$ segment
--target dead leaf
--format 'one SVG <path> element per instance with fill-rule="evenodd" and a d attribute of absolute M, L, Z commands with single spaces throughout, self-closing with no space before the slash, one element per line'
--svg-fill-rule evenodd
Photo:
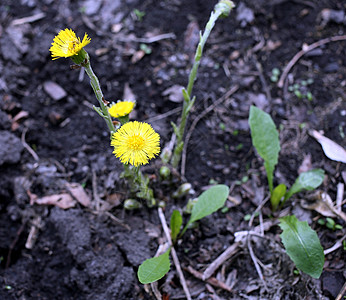
<path fill-rule="evenodd" d="M 327 193 L 323 192 L 319 193 L 316 193 L 316 200 L 314 203 L 310 204 L 306 201 L 302 200 L 301 205 L 303 208 L 307 209 L 314 210 L 322 215 L 326 217 L 339 217 L 345 221 L 346 221 L 346 215 L 343 211 L 338 211 L 333 202 L 331 198 Z"/>
<path fill-rule="evenodd" d="M 100 211 L 108 211 L 115 207 L 119 206 L 121 204 L 121 200 L 123 196 L 122 194 L 118 193 L 114 193 L 107 196 L 106 201 L 101 201 Z"/>
<path fill-rule="evenodd" d="M 69 193 L 62 193 L 62 194 L 58 194 L 46 196 L 39 198 L 36 195 L 32 194 L 30 195 L 34 197 L 29 200 L 34 203 L 40 205 L 53 205 L 59 207 L 63 209 L 73 208 L 76 204 L 76 202 Z"/>
<path fill-rule="evenodd" d="M 327 138 L 318 132 L 314 130 L 312 130 L 308 133 L 317 140 L 321 145 L 325 154 L 328 158 L 332 160 L 341 162 L 346 163 L 346 153 L 345 149 L 333 141 L 328 138 Z"/>
<path fill-rule="evenodd" d="M 66 186 L 68 190 L 75 199 L 76 200 L 85 207 L 91 208 L 91 200 L 89 196 L 87 194 L 82 186 L 78 183 L 66 183 Z"/>

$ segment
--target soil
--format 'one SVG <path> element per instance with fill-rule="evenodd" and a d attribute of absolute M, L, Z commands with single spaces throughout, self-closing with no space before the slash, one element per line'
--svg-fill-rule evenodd
<path fill-rule="evenodd" d="M 107 100 L 112 101 L 134 97 L 138 103 L 130 118 L 150 123 L 160 135 L 162 148 L 170 141 L 172 130 L 170 123 L 178 121 L 181 104 L 164 92 L 173 86 L 186 86 L 194 55 L 199 30 L 203 30 L 216 1 L 171 1 L 105 0 L 101 1 L 3 0 L 0 4 L 0 225 L 0 299 L 155 299 L 149 287 L 145 288 L 137 279 L 138 266 L 146 259 L 154 255 L 164 236 L 156 208 L 149 208 L 142 200 L 142 209 L 124 210 L 123 201 L 132 196 L 121 178 L 122 166 L 112 153 L 106 124 L 91 107 L 97 103 L 86 75 L 81 71 L 69 69 L 70 60 L 62 59 L 52 61 L 49 50 L 51 42 L 60 29 L 71 28 L 80 36 L 87 32 L 92 40 L 86 48 Z M 291 58 L 305 46 L 329 37 L 345 35 L 346 5 L 342 0 L 307 1 L 295 0 L 248 1 L 236 2 L 237 7 L 228 18 L 218 20 L 207 42 L 193 92 L 197 100 L 189 118 L 188 127 L 211 105 L 236 85 L 238 90 L 198 121 L 187 144 L 185 174 L 179 168 L 171 181 L 161 180 L 158 174 L 161 159 L 156 159 L 142 170 L 150 176 L 156 199 L 165 203 L 165 214 L 168 221 L 173 209 L 182 210 L 189 199 L 196 197 L 212 183 L 224 183 L 232 188 L 226 208 L 200 221 L 196 228 L 188 230 L 176 248 L 193 299 L 332 299 L 343 296 L 341 291 L 346 279 L 345 250 L 342 245 L 327 255 L 322 276 L 316 280 L 302 273 L 295 275 L 294 265 L 285 252 L 279 237 L 281 232 L 267 202 L 250 228 L 246 216 L 253 213 L 267 195 L 268 189 L 263 163 L 252 147 L 249 127 L 247 122 L 250 104 L 254 104 L 271 114 L 280 131 L 281 151 L 275 174 L 275 184 L 284 183 L 292 185 L 303 162 L 308 162 L 309 168 L 322 168 L 326 173 L 325 181 L 319 189 L 335 200 L 338 186 L 345 184 L 346 172 L 345 164 L 329 159 L 316 140 L 309 135 L 310 130 L 318 130 L 342 147 L 346 148 L 346 92 L 346 53 L 345 40 L 327 43 L 307 53 L 293 65 L 281 89 L 271 77 L 274 67 L 282 72 Z M 215 272 L 214 277 L 232 287 L 230 292 L 202 281 L 186 271 L 189 266 L 202 273 L 228 246 L 234 243 L 236 232 L 253 229 L 262 222 L 271 222 L 263 238 L 252 237 L 251 248 L 245 245 Z M 283 214 L 295 213 L 300 220 L 306 220 L 317 233 L 325 250 L 345 236 L 345 221 L 338 217 L 333 218 L 343 229 L 333 230 L 318 224 L 317 220 L 326 218 L 317 212 L 303 208 L 302 200 L 311 198 L 312 193 L 300 193 L 284 206 Z M 168 275 L 159 281 L 159 290 L 166 299 L 185 299 L 174 265 Z M 63 209 L 55 205 L 38 205 L 35 201 L 53 195 L 65 198 L 70 207 Z M 182 182 L 191 182 L 193 189 L 187 198 L 173 199 L 172 194 Z M 77 202 L 68 194 L 70 183 L 83 188 Z M 264 275 L 261 280 L 248 250 L 252 248 Z M 300 98 L 291 90 L 295 84 L 300 93 Z M 150 38 L 169 33 L 153 42 Z M 136 9 L 145 14 L 139 18 Z M 341 209 L 346 212 L 344 200 Z"/>

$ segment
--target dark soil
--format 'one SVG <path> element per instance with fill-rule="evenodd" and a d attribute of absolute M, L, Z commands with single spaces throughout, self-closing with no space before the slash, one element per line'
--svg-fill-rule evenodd
<path fill-rule="evenodd" d="M 191 67 L 199 30 L 203 30 L 216 1 L 169 1 L 105 0 L 101 1 L 2 0 L 0 6 L 0 299 L 155 299 L 138 281 L 136 273 L 140 264 L 155 253 L 163 235 L 156 208 L 147 208 L 144 202 L 141 210 L 124 210 L 123 201 L 131 196 L 121 177 L 122 165 L 112 154 L 106 125 L 91 107 L 97 103 L 84 71 L 69 70 L 70 60 L 51 60 L 49 49 L 51 42 L 60 29 L 71 28 L 81 37 L 87 31 L 92 41 L 86 48 L 107 100 L 112 102 L 129 96 L 127 85 L 138 103 L 132 118 L 150 123 L 160 135 L 162 148 L 170 140 L 172 132 L 170 121 L 177 121 L 179 113 L 173 111 L 182 104 L 171 101 L 163 92 L 174 85 L 186 86 Z M 188 230 L 176 249 L 184 270 L 189 266 L 201 272 L 233 242 L 235 232 L 254 229 L 243 218 L 255 210 L 269 192 L 262 162 L 252 147 L 247 119 L 250 105 L 254 104 L 271 114 L 280 131 L 281 147 L 280 158 L 275 174 L 275 184 L 283 182 L 291 186 L 304 159 L 311 154 L 310 167 L 324 169 L 327 177 L 319 190 L 328 193 L 334 202 L 337 194 L 337 184 L 345 184 L 346 172 L 345 165 L 327 158 L 319 144 L 307 133 L 314 128 L 344 148 L 346 144 L 346 52 L 345 41 L 330 42 L 304 55 L 292 68 L 282 89 L 270 79 L 274 67 L 282 71 L 289 61 L 305 44 L 309 45 L 322 39 L 345 34 L 345 2 L 340 0 L 306 1 L 247 1 L 239 2 L 229 17 L 218 21 L 207 43 L 194 90 L 197 100 L 189 119 L 188 125 L 211 105 L 237 84 L 239 89 L 199 121 L 188 142 L 185 174 L 170 181 L 161 181 L 157 173 L 160 163 L 159 159 L 142 169 L 152 177 L 151 183 L 157 200 L 166 202 L 165 214 L 168 220 L 174 209 L 183 209 L 189 198 L 174 199 L 170 196 L 183 181 L 191 182 L 194 190 L 188 197 L 197 197 L 211 182 L 223 183 L 231 187 L 231 201 L 227 202 L 228 209 L 205 218 L 195 229 Z M 334 299 L 340 293 L 346 277 L 345 251 L 342 246 L 327 255 L 321 279 L 313 279 L 304 274 L 294 275 L 294 265 L 285 253 L 279 237 L 280 229 L 273 222 L 266 231 L 265 238 L 252 238 L 252 248 L 262 267 L 266 288 L 260 279 L 246 245 L 223 265 L 213 276 L 232 286 L 232 293 L 209 285 L 184 271 L 189 287 L 194 299 Z M 330 248 L 345 235 L 345 222 L 340 218 L 333 219 L 344 228 L 334 231 L 318 224 L 317 220 L 326 217 L 301 207 L 301 200 L 310 194 L 300 193 L 285 206 L 285 214 L 294 213 L 317 231 L 324 249 Z M 33 198 L 68 193 L 67 183 L 79 183 L 92 200 L 89 208 L 77 203 L 70 209 L 33 204 Z M 173 265 L 170 273 L 159 282 L 159 290 L 171 300 L 185 297 Z M 297 97 L 289 88 L 297 83 L 303 96 L 312 93 L 312 101 L 305 96 Z M 272 218 L 268 203 L 260 214 L 265 222 Z M 152 51 L 135 61 L 142 43 Z M 147 44 L 151 37 L 169 33 L 169 37 Z M 146 13 L 140 21 L 134 12 L 135 8 Z M 346 211 L 345 200 L 341 209 Z M 254 227 L 260 223 L 256 217 Z"/>

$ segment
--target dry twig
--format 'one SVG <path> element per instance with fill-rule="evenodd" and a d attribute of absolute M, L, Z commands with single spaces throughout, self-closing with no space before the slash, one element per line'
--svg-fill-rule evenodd
<path fill-rule="evenodd" d="M 335 300 L 341 300 L 344 295 L 345 295 L 346 291 L 346 281 L 343 286 Z"/>
<path fill-rule="evenodd" d="M 254 253 L 252 248 L 250 239 L 250 235 L 248 236 L 247 245 L 249 250 L 250 256 L 255 266 L 257 272 L 263 285 L 264 285 L 265 290 L 268 291 L 268 289 L 265 281 L 260 267 L 257 261 L 257 258 Z"/>
<path fill-rule="evenodd" d="M 324 255 L 326 255 L 336 250 L 342 246 L 343 245 L 342 242 L 346 239 L 346 235 L 345 235 L 335 243 L 332 247 L 325 250 L 324 251 Z"/>
<path fill-rule="evenodd" d="M 239 245 L 238 241 L 227 248 L 220 256 L 215 259 L 203 273 L 201 279 L 204 281 L 208 279 L 222 264 L 239 251 Z"/>
<path fill-rule="evenodd" d="M 277 84 L 280 89 L 284 86 L 284 82 L 289 72 L 299 59 L 308 52 L 314 49 L 330 42 L 346 40 L 346 35 L 341 35 L 343 36 L 335 36 L 323 39 L 305 47 L 296 54 L 287 65 L 284 70 Z"/>
<path fill-rule="evenodd" d="M 221 288 L 229 292 L 232 292 L 232 289 L 227 285 L 223 282 L 213 277 L 210 278 L 205 281 L 206 280 L 203 280 L 203 273 L 201 273 L 197 271 L 190 266 L 186 267 L 188 268 L 185 268 L 187 271 L 197 278 L 208 283 L 216 287 Z"/>
<path fill-rule="evenodd" d="M 175 250 L 171 239 L 170 232 L 167 225 L 166 220 L 161 207 L 159 207 L 158 210 L 159 217 L 164 231 L 169 244 L 171 247 L 171 252 L 173 260 L 183 288 L 185 294 L 187 299 L 190 300 L 192 299 L 185 280 L 180 264 L 178 257 Z"/>
<path fill-rule="evenodd" d="M 35 161 L 39 161 L 39 158 L 35 151 L 26 143 L 25 138 L 26 133 L 28 129 L 26 128 L 25 128 L 22 133 L 21 138 L 22 145 L 23 145 L 25 149 L 27 149 L 28 152 L 32 155 L 35 160 Z"/>

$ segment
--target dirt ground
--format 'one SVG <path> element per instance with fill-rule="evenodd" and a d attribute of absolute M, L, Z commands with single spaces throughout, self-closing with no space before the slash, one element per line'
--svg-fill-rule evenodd
<path fill-rule="evenodd" d="M 216 1 L 196 0 L 187 1 L 91 0 L 23 0 L 17 1 L 1 0 L 0 8 L 0 299 L 156 299 L 150 290 L 139 283 L 136 273 L 140 264 L 155 253 L 164 236 L 156 208 L 148 208 L 143 201 L 141 210 L 124 210 L 123 201 L 130 197 L 126 184 L 121 178 L 122 166 L 112 153 L 106 124 L 91 107 L 97 103 L 86 75 L 82 71 L 69 69 L 70 61 L 66 59 L 51 60 L 49 49 L 53 39 L 60 29 L 71 28 L 81 37 L 87 32 L 92 42 L 86 47 L 107 101 L 134 98 L 138 102 L 131 118 L 150 123 L 160 135 L 162 147 L 170 141 L 172 132 L 171 121 L 176 122 L 180 114 L 180 86 L 186 86 L 198 38 L 199 30 L 203 30 Z M 317 141 L 309 133 L 315 129 L 342 147 L 346 148 L 346 71 L 345 2 L 340 0 L 281 0 L 236 2 L 237 7 L 228 18 L 218 20 L 208 40 L 193 93 L 197 100 L 189 119 L 187 147 L 183 160 L 184 167 L 178 169 L 172 180 L 161 180 L 158 174 L 161 159 L 156 159 L 142 169 L 150 176 L 156 199 L 166 203 L 164 211 L 168 221 L 173 209 L 182 210 L 189 199 L 196 197 L 209 185 L 216 182 L 229 185 L 231 192 L 225 208 L 200 221 L 196 228 L 188 230 L 176 248 L 192 299 L 336 299 L 343 299 L 342 289 L 346 279 L 345 246 L 341 241 L 346 232 L 345 219 L 339 216 L 332 217 L 343 228 L 334 230 L 318 223 L 331 213 L 306 208 L 312 204 L 313 193 L 300 193 L 285 205 L 282 214 L 294 214 L 302 221 L 306 220 L 317 233 L 325 250 L 337 245 L 326 257 L 323 273 L 319 280 L 297 273 L 280 240 L 276 214 L 272 214 L 268 202 L 250 227 L 248 218 L 268 195 L 267 181 L 262 162 L 252 146 L 248 121 L 249 108 L 252 103 L 271 114 L 280 132 L 281 150 L 274 181 L 291 186 L 302 168 L 322 168 L 327 176 L 318 190 L 330 196 L 333 201 L 341 197 L 341 211 L 346 212 L 345 195 L 342 189 L 346 182 L 346 165 L 328 158 Z M 200 279 L 188 269 L 202 272 L 226 249 L 235 243 L 235 233 L 264 227 L 265 237 L 252 237 L 233 254 L 212 276 L 225 286 L 219 287 Z M 174 265 L 157 286 L 164 299 L 186 299 Z M 277 82 L 289 62 L 299 51 L 316 42 L 322 43 L 302 56 L 292 65 L 280 88 Z M 186 198 L 174 199 L 172 194 L 182 182 L 191 182 L 193 190 Z M 68 208 L 39 204 L 55 194 Z M 338 41 L 324 40 L 336 36 L 342 37 Z M 220 104 L 205 113 L 217 100 Z M 276 68 L 281 72 L 273 77 Z M 256 270 L 254 260 L 261 271 Z"/>

